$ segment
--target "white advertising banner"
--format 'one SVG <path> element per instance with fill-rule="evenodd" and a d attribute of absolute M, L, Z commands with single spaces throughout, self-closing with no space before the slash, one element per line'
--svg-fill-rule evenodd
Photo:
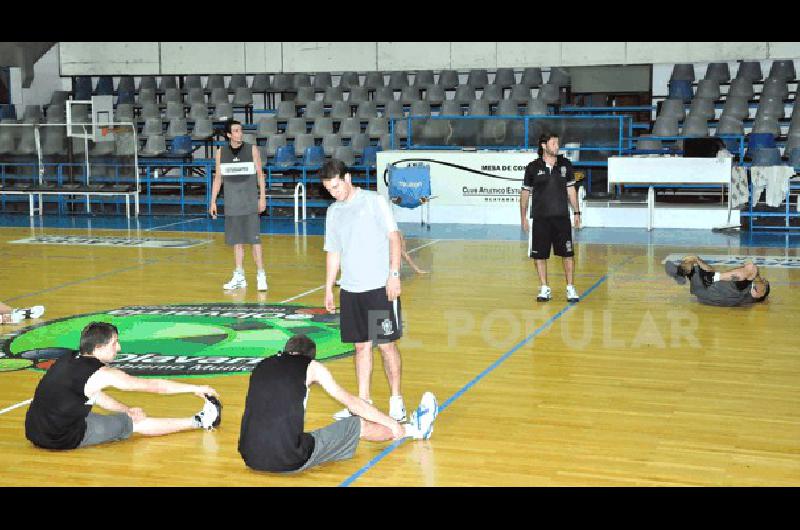
<path fill-rule="evenodd" d="M 526 166 L 539 155 L 534 151 L 443 151 L 400 150 L 394 151 L 381 151 L 377 153 L 377 191 L 388 199 L 388 166 L 393 165 L 399 167 L 426 165 L 430 167 L 432 199 L 430 203 L 430 223 L 514 224 L 520 224 L 519 196 Z M 420 222 L 420 208 L 411 209 L 394 206 L 393 211 L 397 222 Z"/>

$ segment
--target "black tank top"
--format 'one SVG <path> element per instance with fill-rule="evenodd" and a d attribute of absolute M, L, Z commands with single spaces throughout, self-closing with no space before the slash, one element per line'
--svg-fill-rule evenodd
<path fill-rule="evenodd" d="M 84 436 L 86 429 L 86 419 L 93 406 L 86 402 L 90 399 L 83 394 L 86 382 L 104 363 L 93 357 L 88 357 L 69 355 L 58 360 L 51 366 L 40 381 L 35 391 L 33 399 L 27 411 L 25 423 L 26 437 L 37 446 L 49 449 L 73 449 L 78 447 Z"/>
<path fill-rule="evenodd" d="M 304 431 L 305 406 L 308 390 L 305 383 L 307 369 L 311 359 L 300 355 L 281 354 L 262 360 L 251 374 L 241 426 L 238 449 L 245 463 L 253 469 L 276 472 L 291 471 L 300 468 L 311 456 L 315 443 L 314 438 Z"/>

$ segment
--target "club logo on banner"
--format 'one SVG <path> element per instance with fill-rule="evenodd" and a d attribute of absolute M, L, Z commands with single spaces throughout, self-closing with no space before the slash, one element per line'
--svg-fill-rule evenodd
<path fill-rule="evenodd" d="M 352 345 L 340 342 L 339 316 L 320 308 L 279 304 L 196 304 L 190 305 L 130 306 L 108 311 L 74 316 L 40 324 L 14 332 L 0 344 L 0 371 L 34 368 L 46 370 L 59 357 L 73 353 L 78 347 L 81 330 L 91 321 L 109 322 L 118 328 L 121 351 L 111 365 L 132 375 L 169 377 L 180 376 L 203 376 L 249 372 L 264 358 L 276 354 L 293 334 L 305 334 L 315 341 L 317 346 L 317 360 L 324 360 L 352 353 Z"/>

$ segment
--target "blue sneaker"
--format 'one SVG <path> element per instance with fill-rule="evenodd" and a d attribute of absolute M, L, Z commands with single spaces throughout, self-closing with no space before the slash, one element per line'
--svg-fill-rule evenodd
<path fill-rule="evenodd" d="M 411 420 L 412 425 L 415 427 L 418 434 L 413 438 L 422 439 L 429 439 L 432 434 L 434 421 L 439 411 L 438 403 L 434 395 L 430 392 L 425 392 L 417 409 L 412 413 Z"/>

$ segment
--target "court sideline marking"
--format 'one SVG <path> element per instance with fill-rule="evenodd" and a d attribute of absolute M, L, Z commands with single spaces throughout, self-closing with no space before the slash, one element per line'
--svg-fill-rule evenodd
<path fill-rule="evenodd" d="M 443 403 L 439 409 L 440 414 L 444 410 L 486 376 L 494 370 L 518 350 L 533 339 L 577 304 L 568 304 L 538 328 L 495 361 Z M 404 438 L 395 441 L 375 457 L 345 480 L 338 486 L 343 487 L 349 486 L 397 448 L 404 444 L 409 438 Z M 582 294 L 581 301 L 585 300 L 594 290 L 607 280 L 610 275 L 633 259 L 636 256 L 629 256 L 606 273 Z"/>
<path fill-rule="evenodd" d="M 105 276 L 113 273 L 120 272 L 131 269 L 136 267 L 129 267 L 127 268 L 109 272 L 90 278 L 73 282 L 38 292 L 12 298 L 8 299 L 9 301 L 27 297 L 46 292 L 77 283 L 80 283 Z M 289 298 L 279 303 L 287 303 L 324 288 L 324 284 L 294 297 Z M 30 403 L 33 400 L 31 399 L 18 403 L 4 409 L 0 410 L 0 415 Z M 407 251 L 409 254 L 438 242 L 442 240 L 434 240 Z M 155 262 L 159 260 L 151 260 Z"/>

